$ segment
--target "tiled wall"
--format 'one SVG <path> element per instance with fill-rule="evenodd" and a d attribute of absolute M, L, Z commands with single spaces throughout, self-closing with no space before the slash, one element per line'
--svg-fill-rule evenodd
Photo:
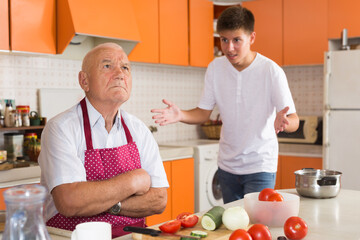
<path fill-rule="evenodd" d="M 124 104 L 124 109 L 140 118 L 147 125 L 155 125 L 150 112 L 151 108 L 161 108 L 166 106 L 160 101 L 164 98 L 176 103 L 181 109 L 189 109 L 196 106 L 202 91 L 205 68 L 183 67 L 177 66 L 153 64 L 133 63 L 133 90 L 130 100 Z M 5 53 L 0 53 L 0 99 L 5 98 L 16 99 L 16 105 L 30 105 L 32 110 L 38 110 L 38 103 L 37 90 L 41 88 L 78 88 L 77 76 L 81 66 L 81 61 L 60 59 L 46 56 L 13 55 Z M 284 67 L 299 115 L 322 115 L 322 86 L 323 66 L 296 66 L 294 67 Z M 157 128 L 158 130 L 154 135 L 158 142 L 176 141 L 199 138 L 204 136 L 199 127 L 180 123 Z M 1 147 L 2 136 L 0 142 Z"/>

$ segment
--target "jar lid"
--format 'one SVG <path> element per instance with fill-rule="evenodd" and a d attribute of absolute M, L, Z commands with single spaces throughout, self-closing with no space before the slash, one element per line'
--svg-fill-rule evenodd
<path fill-rule="evenodd" d="M 38 135 L 35 133 L 25 133 L 25 136 L 33 136 L 34 137 Z"/>
<path fill-rule="evenodd" d="M 30 108 L 29 105 L 17 105 L 16 108 L 19 109 L 29 109 Z"/>

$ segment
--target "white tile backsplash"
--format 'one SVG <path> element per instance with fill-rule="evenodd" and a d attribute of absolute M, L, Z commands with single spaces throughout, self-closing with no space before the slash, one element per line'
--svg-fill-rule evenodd
<path fill-rule="evenodd" d="M 140 118 L 147 125 L 155 125 L 150 110 L 154 108 L 163 108 L 162 99 L 167 99 L 175 103 L 182 109 L 188 109 L 196 107 L 202 92 L 205 68 L 188 67 L 156 64 L 132 63 L 133 81 L 132 94 L 129 101 L 123 105 L 124 109 Z M 81 68 L 81 61 L 54 58 L 50 56 L 20 56 L 7 53 L 0 53 L 0 98 L 7 98 L 16 99 L 16 105 L 30 105 L 31 110 L 38 110 L 38 103 L 37 90 L 43 88 L 61 88 L 78 89 L 78 73 Z M 323 66 L 295 66 L 293 67 L 284 67 L 297 109 L 298 115 L 322 115 L 322 91 Z M 179 123 L 161 127 L 157 126 L 158 131 L 154 135 L 159 142 L 188 140 L 204 136 L 199 126 L 189 125 Z M 215 118 L 217 111 L 216 109 L 211 118 Z"/>

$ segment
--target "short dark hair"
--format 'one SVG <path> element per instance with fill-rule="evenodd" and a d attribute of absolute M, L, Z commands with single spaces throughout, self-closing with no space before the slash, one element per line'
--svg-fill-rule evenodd
<path fill-rule="evenodd" d="M 254 31 L 254 25 L 255 21 L 254 16 L 251 11 L 247 9 L 240 6 L 235 6 L 227 8 L 223 11 L 218 19 L 217 24 L 217 28 L 216 26 L 217 33 L 221 32 L 225 30 L 237 30 L 241 28 L 242 28 L 246 31 L 250 32 L 250 33 Z"/>

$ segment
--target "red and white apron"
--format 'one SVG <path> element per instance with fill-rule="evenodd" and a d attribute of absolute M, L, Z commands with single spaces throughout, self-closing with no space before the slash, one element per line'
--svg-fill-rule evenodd
<path fill-rule="evenodd" d="M 121 120 L 127 139 L 127 144 L 119 147 L 99 149 L 93 149 L 90 124 L 86 104 L 85 98 L 80 101 L 83 115 L 84 128 L 87 150 L 85 150 L 85 160 L 84 164 L 86 172 L 87 181 L 92 181 L 105 180 L 115 176 L 132 170 L 141 168 L 140 155 L 137 147 L 122 117 Z M 88 217 L 65 217 L 59 213 L 47 221 L 47 226 L 49 226 L 73 231 L 77 224 L 85 222 L 92 222 L 96 221 L 107 222 L 112 225 L 112 236 L 113 238 L 124 235 L 128 233 L 123 231 L 123 226 L 133 226 L 146 227 L 144 218 L 137 218 L 122 216 L 116 216 L 105 212 L 94 216 Z"/>

